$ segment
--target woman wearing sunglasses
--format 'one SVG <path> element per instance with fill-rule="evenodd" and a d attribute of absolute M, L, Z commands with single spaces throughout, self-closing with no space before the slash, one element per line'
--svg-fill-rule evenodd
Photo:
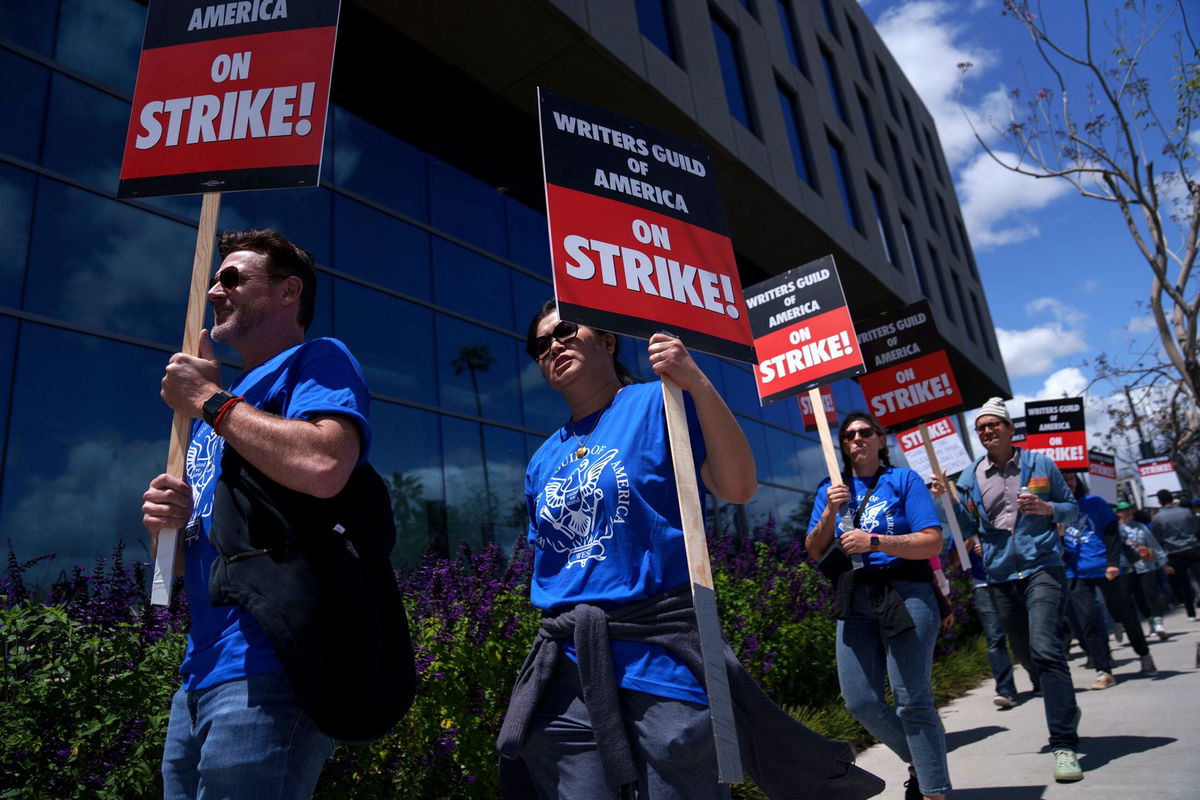
<path fill-rule="evenodd" d="M 690 583 L 660 383 L 638 383 L 618 361 L 615 335 L 560 319 L 553 300 L 544 304 L 528 326 L 527 351 L 551 387 L 561 394 L 571 414 L 531 458 L 525 478 L 530 540 L 535 548 L 530 600 L 543 611 L 541 631 L 517 681 L 500 736 L 502 797 L 688 800 L 729 797 L 729 788 L 718 782 L 712 732 L 690 594 Z M 757 486 L 753 453 L 729 409 L 678 339 L 659 333 L 649 339 L 649 362 L 655 373 L 684 388 L 694 465 L 704 489 L 729 502 L 747 503 Z M 838 747 L 795 723 L 758 691 L 756 699 L 740 706 L 739 732 L 749 706 L 756 725 L 792 737 L 824 764 L 793 778 L 790 771 L 805 759 L 743 759 L 754 778 L 757 763 L 770 762 L 775 779 L 790 786 L 824 782 Z M 877 790 L 877 780 L 853 766 L 850 748 L 836 768 L 843 786 L 863 779 Z M 730 665 L 730 684 L 736 698 L 750 676 Z M 867 797 L 874 792 L 861 792 L 823 796 Z"/>
<path fill-rule="evenodd" d="M 910 778 L 906 785 L 906 799 L 943 798 L 950 788 L 944 733 L 935 709 L 931 681 L 933 651 L 941 618 L 929 560 L 943 549 L 941 525 L 928 490 L 915 471 L 891 466 L 883 427 L 865 412 L 849 413 L 840 427 L 839 436 L 844 470 L 839 484 L 832 486 L 827 478 L 818 488 L 805 543 L 810 556 L 819 560 L 834 544 L 862 566 L 848 569 L 838 577 L 834 614 L 838 618 L 836 650 L 840 687 L 849 712 L 872 734 L 909 764 Z M 885 677 L 890 683 L 896 705 L 885 701 Z"/>

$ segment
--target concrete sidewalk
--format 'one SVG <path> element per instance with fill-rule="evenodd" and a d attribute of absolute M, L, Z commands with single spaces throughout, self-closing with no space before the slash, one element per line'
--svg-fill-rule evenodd
<path fill-rule="evenodd" d="M 1181 608 L 1165 618 L 1166 629 L 1172 634 L 1169 640 L 1147 639 L 1159 673 L 1151 679 L 1138 676 L 1139 662 L 1127 639 L 1120 646 L 1110 639 L 1118 685 L 1103 691 L 1087 690 L 1096 673 L 1084 668 L 1078 646 L 1073 647 L 1070 664 L 1078 702 L 1082 710 L 1079 753 L 1084 779 L 1073 784 L 1057 784 L 1052 777 L 1054 761 L 1047 744 L 1048 736 L 1041 699 L 1032 696 L 1028 676 L 1019 666 L 1015 669 L 1021 704 L 1010 710 L 1000 710 L 993 704 L 994 684 L 990 677 L 979 687 L 939 710 L 947 735 L 953 800 L 1144 800 L 1195 800 L 1200 797 L 1200 659 L 1200 623 L 1188 620 Z M 881 799 L 902 800 L 908 770 L 898 757 L 882 745 L 876 745 L 859 755 L 858 764 L 888 781 Z"/>

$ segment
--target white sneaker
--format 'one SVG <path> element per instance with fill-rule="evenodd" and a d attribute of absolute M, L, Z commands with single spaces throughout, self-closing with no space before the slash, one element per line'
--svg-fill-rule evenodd
<path fill-rule="evenodd" d="M 1015 707 L 1018 703 L 1012 698 L 1004 695 L 998 694 L 993 699 L 993 703 L 998 707 L 1004 709 L 1009 709 Z"/>
<path fill-rule="evenodd" d="M 1111 673 L 1099 671 L 1095 680 L 1089 687 L 1090 690 L 1103 690 L 1116 685 L 1117 681 Z"/>
<path fill-rule="evenodd" d="M 1166 630 L 1161 617 L 1154 617 L 1152 620 L 1152 634 L 1156 635 L 1161 640 L 1165 640 L 1169 638 L 1169 634 Z"/>

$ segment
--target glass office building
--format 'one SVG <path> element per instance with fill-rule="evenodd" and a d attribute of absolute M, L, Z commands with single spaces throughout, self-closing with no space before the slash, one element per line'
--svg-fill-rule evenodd
<path fill-rule="evenodd" d="M 373 464 L 391 483 L 401 535 L 397 563 L 412 563 L 429 548 L 443 553 L 493 540 L 507 548 L 524 529 L 523 474 L 528 455 L 566 418 L 565 406 L 522 351 L 528 318 L 552 292 L 533 95 L 537 82 L 705 141 L 718 158 L 744 285 L 833 250 L 848 274 L 883 277 L 847 286 L 851 307 L 866 314 L 918 298 L 928 284 L 900 260 L 885 213 L 930 242 L 905 252 L 942 248 L 941 269 L 972 263 L 939 244 L 956 233 L 947 222 L 936 235 L 878 166 L 854 178 L 868 149 L 837 124 L 819 149 L 808 129 L 859 105 L 832 106 L 804 122 L 806 93 L 826 88 L 805 78 L 794 58 L 834 56 L 844 72 L 860 62 L 829 36 L 817 4 L 758 1 L 761 23 L 738 2 L 701 3 L 699 24 L 682 24 L 686 2 L 616 3 L 584 25 L 572 0 L 429 4 L 344 1 L 320 188 L 224 194 L 219 228 L 277 227 L 314 253 L 320 268 L 317 312 L 309 336 L 336 336 L 357 354 L 372 388 Z M 164 468 L 171 414 L 157 394 L 164 364 L 180 342 L 199 208 L 196 196 L 118 202 L 115 193 L 146 11 L 136 0 L 5 0 L 0 37 L 0 295 L 0 536 L 22 561 L 53 552 L 32 574 L 43 582 L 76 564 L 87 566 L 123 540 L 136 558 L 145 554 L 139 503 L 147 481 Z M 747 507 L 708 506 L 712 524 L 747 535 L 772 520 L 783 527 L 805 517 L 824 465 L 814 434 L 805 433 L 794 399 L 760 409 L 749 366 L 700 356 L 702 366 L 737 414 L 756 454 L 760 489 Z M 726 126 L 748 146 L 715 134 L 698 101 L 683 126 L 670 69 L 700 71 L 699 38 L 712 50 L 708 80 Z M 959 367 L 995 346 L 978 277 L 951 273 L 976 308 L 950 317 L 971 337 L 954 356 Z M 720 87 L 753 51 L 740 41 L 753 24 L 779 38 L 776 75 L 743 77 L 729 96 Z M 595 27 L 620 23 L 641 52 L 654 52 L 663 78 L 633 76 Z M 740 169 L 758 172 L 755 138 L 763 152 L 791 164 L 786 192 L 764 179 L 744 190 Z M 775 259 L 779 235 L 759 225 L 788 223 L 791 214 L 806 245 Z M 994 356 L 975 377 L 976 394 L 1003 393 L 1007 379 Z M 856 383 L 834 386 L 839 411 L 863 407 Z M 643 342 L 625 341 L 626 360 L 647 377 Z M 606 71 L 570 62 L 580 47 L 603 55 Z M 511 80 L 530 53 L 540 53 L 539 66 Z M 853 225 L 843 208 L 873 197 Z M 959 214 L 952 191 L 938 183 L 939 201 Z M 924 182 L 946 173 L 933 152 Z M 886 234 L 886 256 L 870 256 L 872 242 Z M 916 132 L 897 146 L 915 160 Z M 638 85 L 642 100 L 620 101 L 628 84 Z M 235 355 L 225 351 L 229 379 L 238 374 Z M 774 205 L 746 223 L 766 195 Z M 779 97 L 789 98 L 787 122 L 779 114 Z M 908 86 L 893 64 L 890 81 Z M 553 53 L 545 37 L 564 41 Z M 834 168 L 826 151 L 842 153 Z M 871 210 L 879 225 L 862 225 Z M 890 117 L 887 132 L 906 120 Z"/>

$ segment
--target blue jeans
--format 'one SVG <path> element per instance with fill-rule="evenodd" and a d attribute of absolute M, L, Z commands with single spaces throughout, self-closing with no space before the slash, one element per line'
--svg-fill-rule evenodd
<path fill-rule="evenodd" d="M 1063 650 L 1062 625 L 1067 605 L 1067 591 L 1064 568 L 1048 567 L 1022 579 L 989 585 L 993 601 L 1014 651 L 1021 663 L 1032 663 L 1038 674 L 1038 680 L 1042 693 L 1051 748 L 1076 750 L 1078 746 L 1078 711 L 1068 665 Z"/>
<path fill-rule="evenodd" d="M 848 710 L 874 736 L 915 768 L 920 789 L 927 796 L 950 791 L 944 731 L 936 711 L 931 684 L 933 652 L 940 625 L 940 614 L 932 583 L 917 581 L 895 581 L 892 585 L 903 599 L 916 627 L 891 637 L 883 636 L 874 609 L 872 587 L 860 586 L 855 589 L 850 619 L 838 621 L 836 652 L 840 687 Z M 885 671 L 897 705 L 887 703 L 884 695 Z"/>
<path fill-rule="evenodd" d="M 1002 624 L 991 598 L 990 592 L 986 586 L 975 587 L 974 594 L 976 608 L 984 633 L 988 651 L 989 664 L 995 683 L 997 694 L 1012 699 L 1016 698 L 1017 692 L 1013 675 L 1013 665 L 1008 652 L 1007 641 Z"/>
<path fill-rule="evenodd" d="M 642 800 L 729 800 L 730 788 L 718 782 L 715 747 L 708 707 L 618 688 L 621 709 L 639 773 L 637 795 Z M 577 665 L 561 656 L 551 683 L 543 693 L 521 752 L 541 800 L 586 798 L 590 800 L 619 800 L 621 791 L 607 786 L 586 706 L 583 701 Z"/>
<path fill-rule="evenodd" d="M 316 729 L 308 715 L 302 709 L 283 671 L 251 676 L 195 691 L 178 690 L 173 699 L 163 758 L 164 800 L 234 800 L 310 798 L 325 762 L 334 750 L 333 740 Z"/>

